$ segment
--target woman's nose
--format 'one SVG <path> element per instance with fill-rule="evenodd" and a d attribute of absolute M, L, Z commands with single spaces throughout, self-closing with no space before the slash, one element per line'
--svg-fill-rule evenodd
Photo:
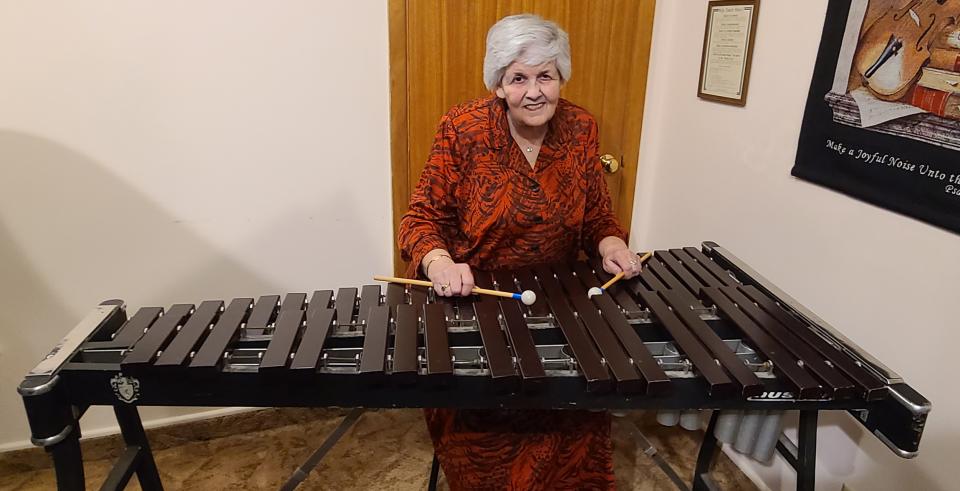
<path fill-rule="evenodd" d="M 531 86 L 528 90 L 526 94 L 527 98 L 534 100 L 540 99 L 543 95 L 542 88 L 538 82 L 534 81 Z"/>

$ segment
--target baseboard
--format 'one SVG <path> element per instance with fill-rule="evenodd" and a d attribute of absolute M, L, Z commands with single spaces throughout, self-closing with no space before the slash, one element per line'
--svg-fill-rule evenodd
<path fill-rule="evenodd" d="M 143 425 L 145 429 L 150 429 L 165 426 L 189 423 L 206 419 L 232 415 L 259 409 L 262 408 L 236 407 L 220 408 L 204 411 L 144 421 Z M 89 429 L 83 428 L 83 436 L 82 440 L 86 440 L 119 434 L 120 430 L 118 425 L 111 425 L 105 427 Z M 24 440 L 11 442 L 0 445 L 0 453 L 29 449 L 34 447 L 28 438 Z"/>

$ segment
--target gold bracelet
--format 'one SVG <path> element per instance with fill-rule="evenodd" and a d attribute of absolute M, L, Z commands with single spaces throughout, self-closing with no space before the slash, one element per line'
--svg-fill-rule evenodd
<path fill-rule="evenodd" d="M 429 278 L 429 268 L 432 263 L 436 260 L 442 257 L 445 257 L 452 260 L 453 261 L 451 256 L 447 254 L 438 254 L 432 258 L 425 264 L 423 268 L 424 274 L 428 276 Z"/>

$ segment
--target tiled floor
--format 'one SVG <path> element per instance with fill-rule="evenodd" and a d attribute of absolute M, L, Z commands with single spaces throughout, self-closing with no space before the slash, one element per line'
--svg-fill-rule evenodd
<path fill-rule="evenodd" d="M 345 415 L 345 411 L 322 409 L 269 409 L 189 424 L 155 429 L 148 432 L 165 488 L 191 490 L 246 489 L 277 489 L 314 451 Z M 335 490 L 362 489 L 391 490 L 426 490 L 433 449 L 419 410 L 381 410 L 364 414 L 298 489 Z M 637 412 L 614 420 L 615 462 L 618 489 L 659 490 L 676 489 L 632 437 L 630 425 L 636 423 L 658 451 L 685 481 L 692 475 L 701 433 L 659 426 L 651 414 Z M 39 450 L 0 455 L 0 490 L 46 490 L 55 488 L 55 481 L 46 456 Z M 83 443 L 87 487 L 97 489 L 108 473 L 119 447 L 116 439 L 106 438 Z M 713 472 L 715 481 L 723 490 L 753 490 L 757 489 L 722 453 Z M 134 480 L 129 489 L 140 489 Z"/>

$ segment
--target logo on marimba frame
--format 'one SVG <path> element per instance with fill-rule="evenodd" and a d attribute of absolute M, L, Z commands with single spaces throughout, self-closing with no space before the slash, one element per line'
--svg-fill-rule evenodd
<path fill-rule="evenodd" d="M 753 397 L 749 397 L 748 400 L 755 401 L 789 400 L 791 400 L 795 398 L 793 393 L 785 391 L 764 391 L 761 395 Z"/>
<path fill-rule="evenodd" d="M 110 379 L 110 383 L 117 398 L 122 401 L 127 403 L 131 403 L 137 400 L 140 395 L 140 383 L 137 379 L 118 374 Z"/>

